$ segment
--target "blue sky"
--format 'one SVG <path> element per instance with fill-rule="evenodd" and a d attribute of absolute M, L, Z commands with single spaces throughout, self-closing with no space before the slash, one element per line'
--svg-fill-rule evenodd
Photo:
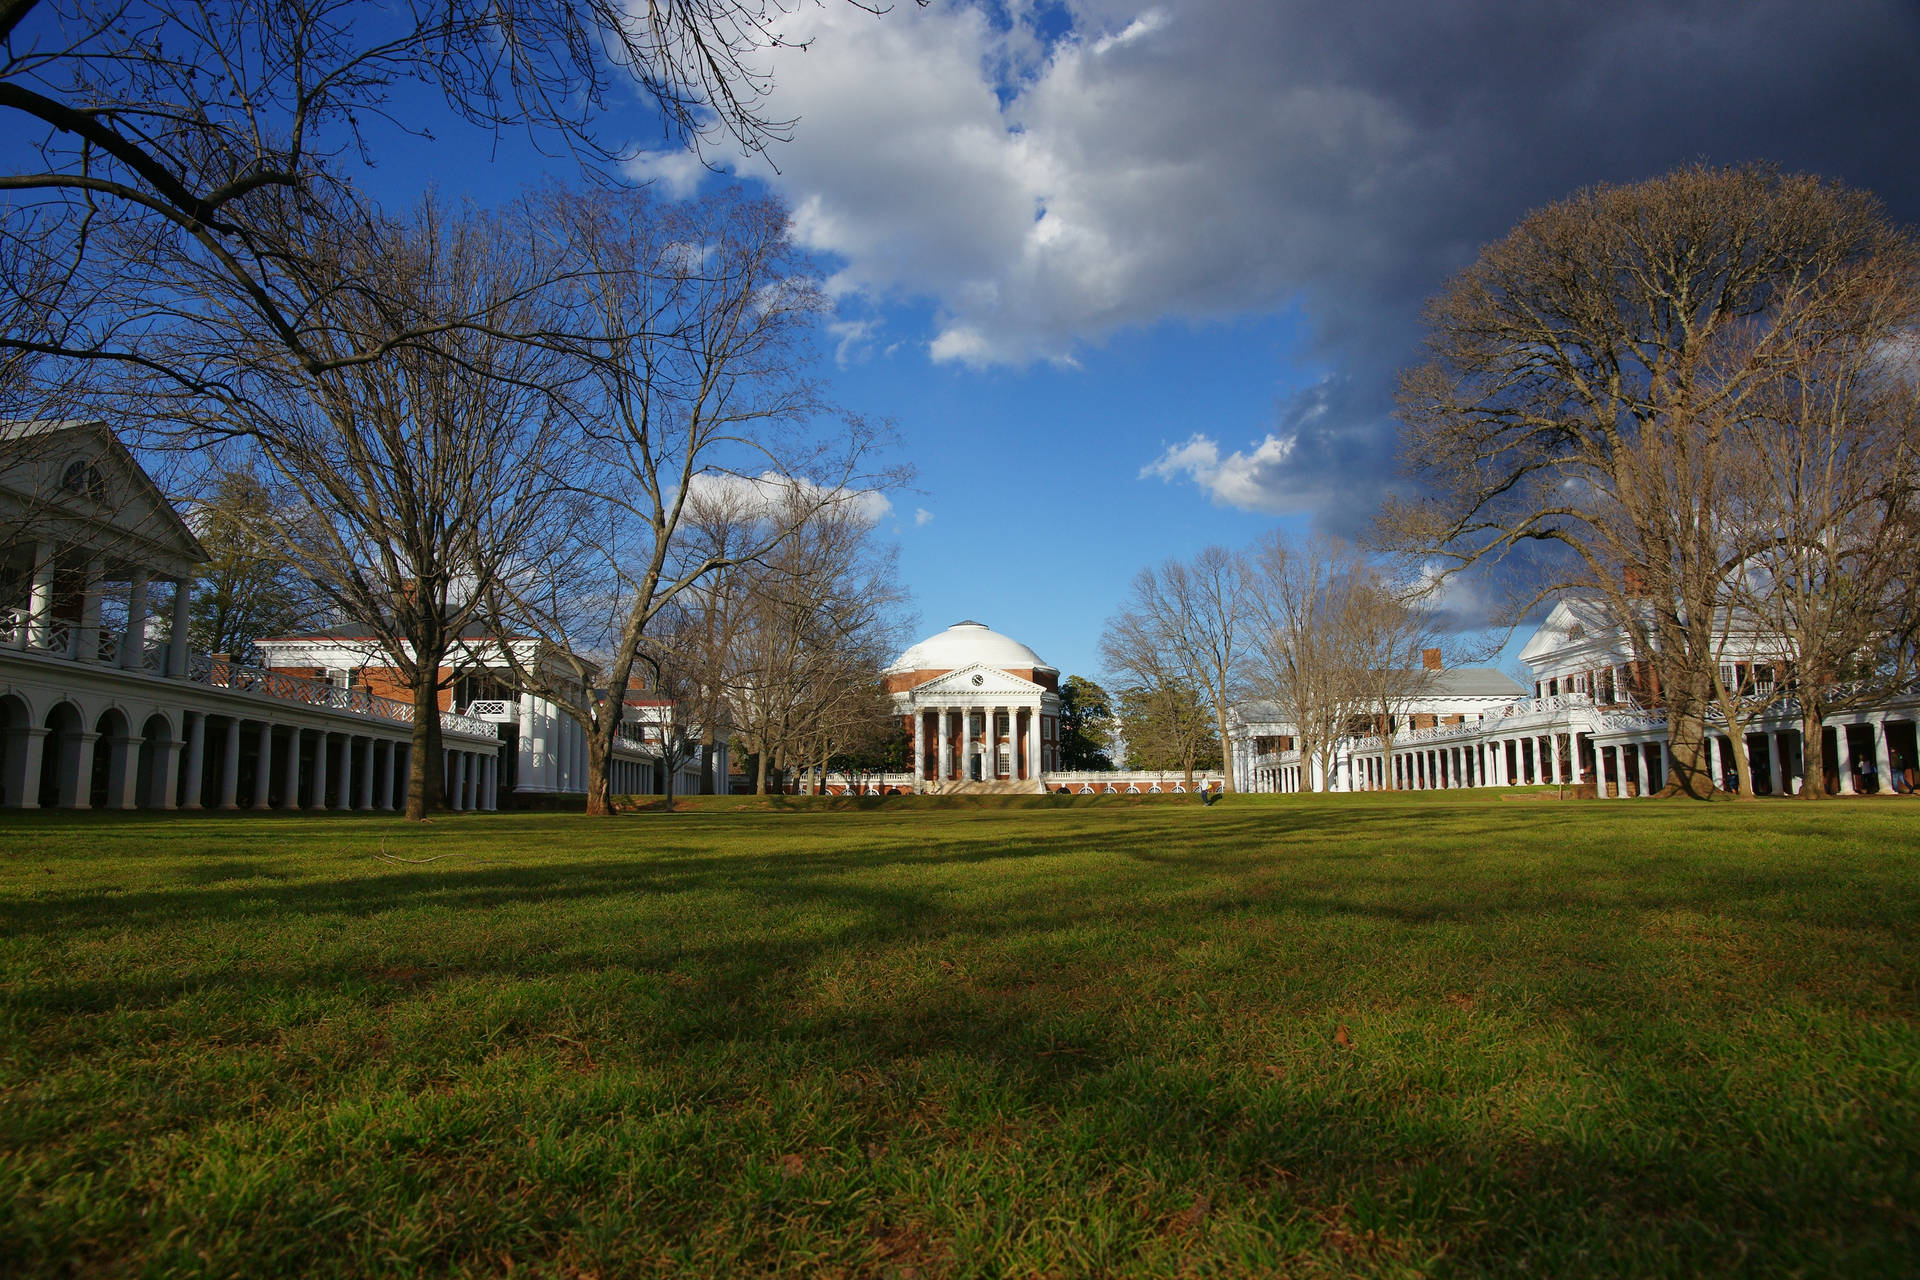
<path fill-rule="evenodd" d="M 1912 4 L 1866 0 L 1581 5 L 1274 0 L 903 1 L 883 16 L 830 0 L 799 5 L 782 32 L 809 47 L 770 55 L 772 117 L 797 117 L 794 136 L 761 160 L 708 151 L 720 175 L 667 146 L 641 105 L 615 106 L 602 129 L 648 152 L 629 172 L 674 195 L 740 179 L 780 194 L 838 299 L 821 358 L 834 397 L 852 411 L 897 424 L 900 457 L 918 468 L 917 491 L 896 494 L 889 529 L 926 633 L 971 616 L 1027 642 L 1065 672 L 1097 673 L 1099 632 L 1141 566 L 1216 542 L 1242 546 L 1274 524 L 1355 533 L 1397 478 L 1391 410 L 1394 373 L 1417 354 L 1419 302 L 1529 210 L 1590 182 L 1639 180 L 1689 161 L 1771 161 L 1875 189 L 1903 221 L 1919 218 L 1920 20 Z M 427 177 L 447 192 L 493 201 L 562 166 L 509 139 L 496 148 L 453 129 L 438 143 L 386 147 L 378 181 L 397 196 Z"/>

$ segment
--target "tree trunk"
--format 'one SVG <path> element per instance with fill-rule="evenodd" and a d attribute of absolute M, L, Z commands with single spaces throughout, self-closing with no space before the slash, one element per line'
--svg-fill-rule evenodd
<path fill-rule="evenodd" d="M 590 816 L 612 816 L 615 812 L 611 793 L 609 765 L 612 753 L 611 741 L 617 730 L 617 721 L 610 721 L 605 725 L 587 725 L 588 767 L 586 785 L 586 813 Z"/>
<path fill-rule="evenodd" d="M 715 761 L 715 746 L 712 729 L 703 730 L 703 735 L 700 750 L 700 795 L 715 795 L 714 765 Z"/>
<path fill-rule="evenodd" d="M 1226 700 L 1223 694 L 1218 705 L 1216 715 L 1218 732 L 1223 754 L 1223 775 L 1224 779 L 1222 794 L 1233 794 L 1236 790 L 1233 770 Z"/>
<path fill-rule="evenodd" d="M 1802 709 L 1802 783 L 1801 798 L 1808 800 L 1823 800 L 1829 798 L 1826 789 L 1824 762 L 1824 709 L 1818 698 L 1803 695 L 1801 699 Z"/>
<path fill-rule="evenodd" d="M 756 772 L 755 793 L 758 797 L 767 795 L 768 771 L 767 752 L 763 751 L 756 756 Z"/>
<path fill-rule="evenodd" d="M 412 690 L 414 717 L 411 740 L 409 778 L 405 815 L 408 820 L 421 821 L 430 813 L 445 807 L 442 771 L 442 729 L 438 696 L 438 665 L 429 668 L 422 665 Z"/>
<path fill-rule="evenodd" d="M 1738 709 L 1730 691 L 1726 689 L 1723 681 L 1716 674 L 1714 681 L 1714 694 L 1728 728 L 1727 736 L 1736 766 L 1737 792 L 1741 799 L 1758 798 L 1753 783 L 1750 757 L 1744 724 L 1738 717 Z"/>
<path fill-rule="evenodd" d="M 1677 682 L 1667 682 L 1667 706 L 1669 719 L 1668 764 L 1670 778 L 1660 793 L 1666 796 L 1685 795 L 1693 799 L 1710 800 L 1717 788 L 1705 765 L 1705 734 L 1704 709 L 1708 702 L 1705 685 L 1709 677 L 1703 672 L 1684 687 Z"/>
<path fill-rule="evenodd" d="M 1394 741 L 1394 733 L 1389 729 L 1382 733 L 1383 749 L 1383 779 L 1382 788 L 1389 791 L 1397 790 L 1396 771 L 1394 767 L 1392 749 Z"/>

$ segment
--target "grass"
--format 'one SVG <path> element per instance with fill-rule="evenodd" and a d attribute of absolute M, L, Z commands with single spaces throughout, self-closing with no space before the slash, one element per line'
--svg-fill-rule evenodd
<path fill-rule="evenodd" d="M 1431 795 L 1007 805 L 711 806 L 597 822 L 571 815 L 447 817 L 419 828 L 377 817 L 15 815 L 0 825 L 0 1270 L 20 1275 L 1076 1276 L 1081 1275 L 1896 1275 L 1920 1270 L 1920 806 L 1897 800 L 1826 804 L 1515 803 Z"/>

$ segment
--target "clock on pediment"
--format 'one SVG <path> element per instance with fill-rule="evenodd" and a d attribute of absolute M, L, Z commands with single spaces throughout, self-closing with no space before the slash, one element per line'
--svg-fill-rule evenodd
<path fill-rule="evenodd" d="M 984 684 L 984 675 L 980 673 L 975 673 L 971 678 L 971 683 L 976 687 Z"/>

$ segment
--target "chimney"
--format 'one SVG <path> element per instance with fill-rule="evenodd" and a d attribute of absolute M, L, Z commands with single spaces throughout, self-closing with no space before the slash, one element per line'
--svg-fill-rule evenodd
<path fill-rule="evenodd" d="M 1442 650 L 1438 648 L 1427 648 L 1422 650 L 1422 656 L 1424 669 L 1430 671 L 1437 671 L 1443 669 Z"/>

